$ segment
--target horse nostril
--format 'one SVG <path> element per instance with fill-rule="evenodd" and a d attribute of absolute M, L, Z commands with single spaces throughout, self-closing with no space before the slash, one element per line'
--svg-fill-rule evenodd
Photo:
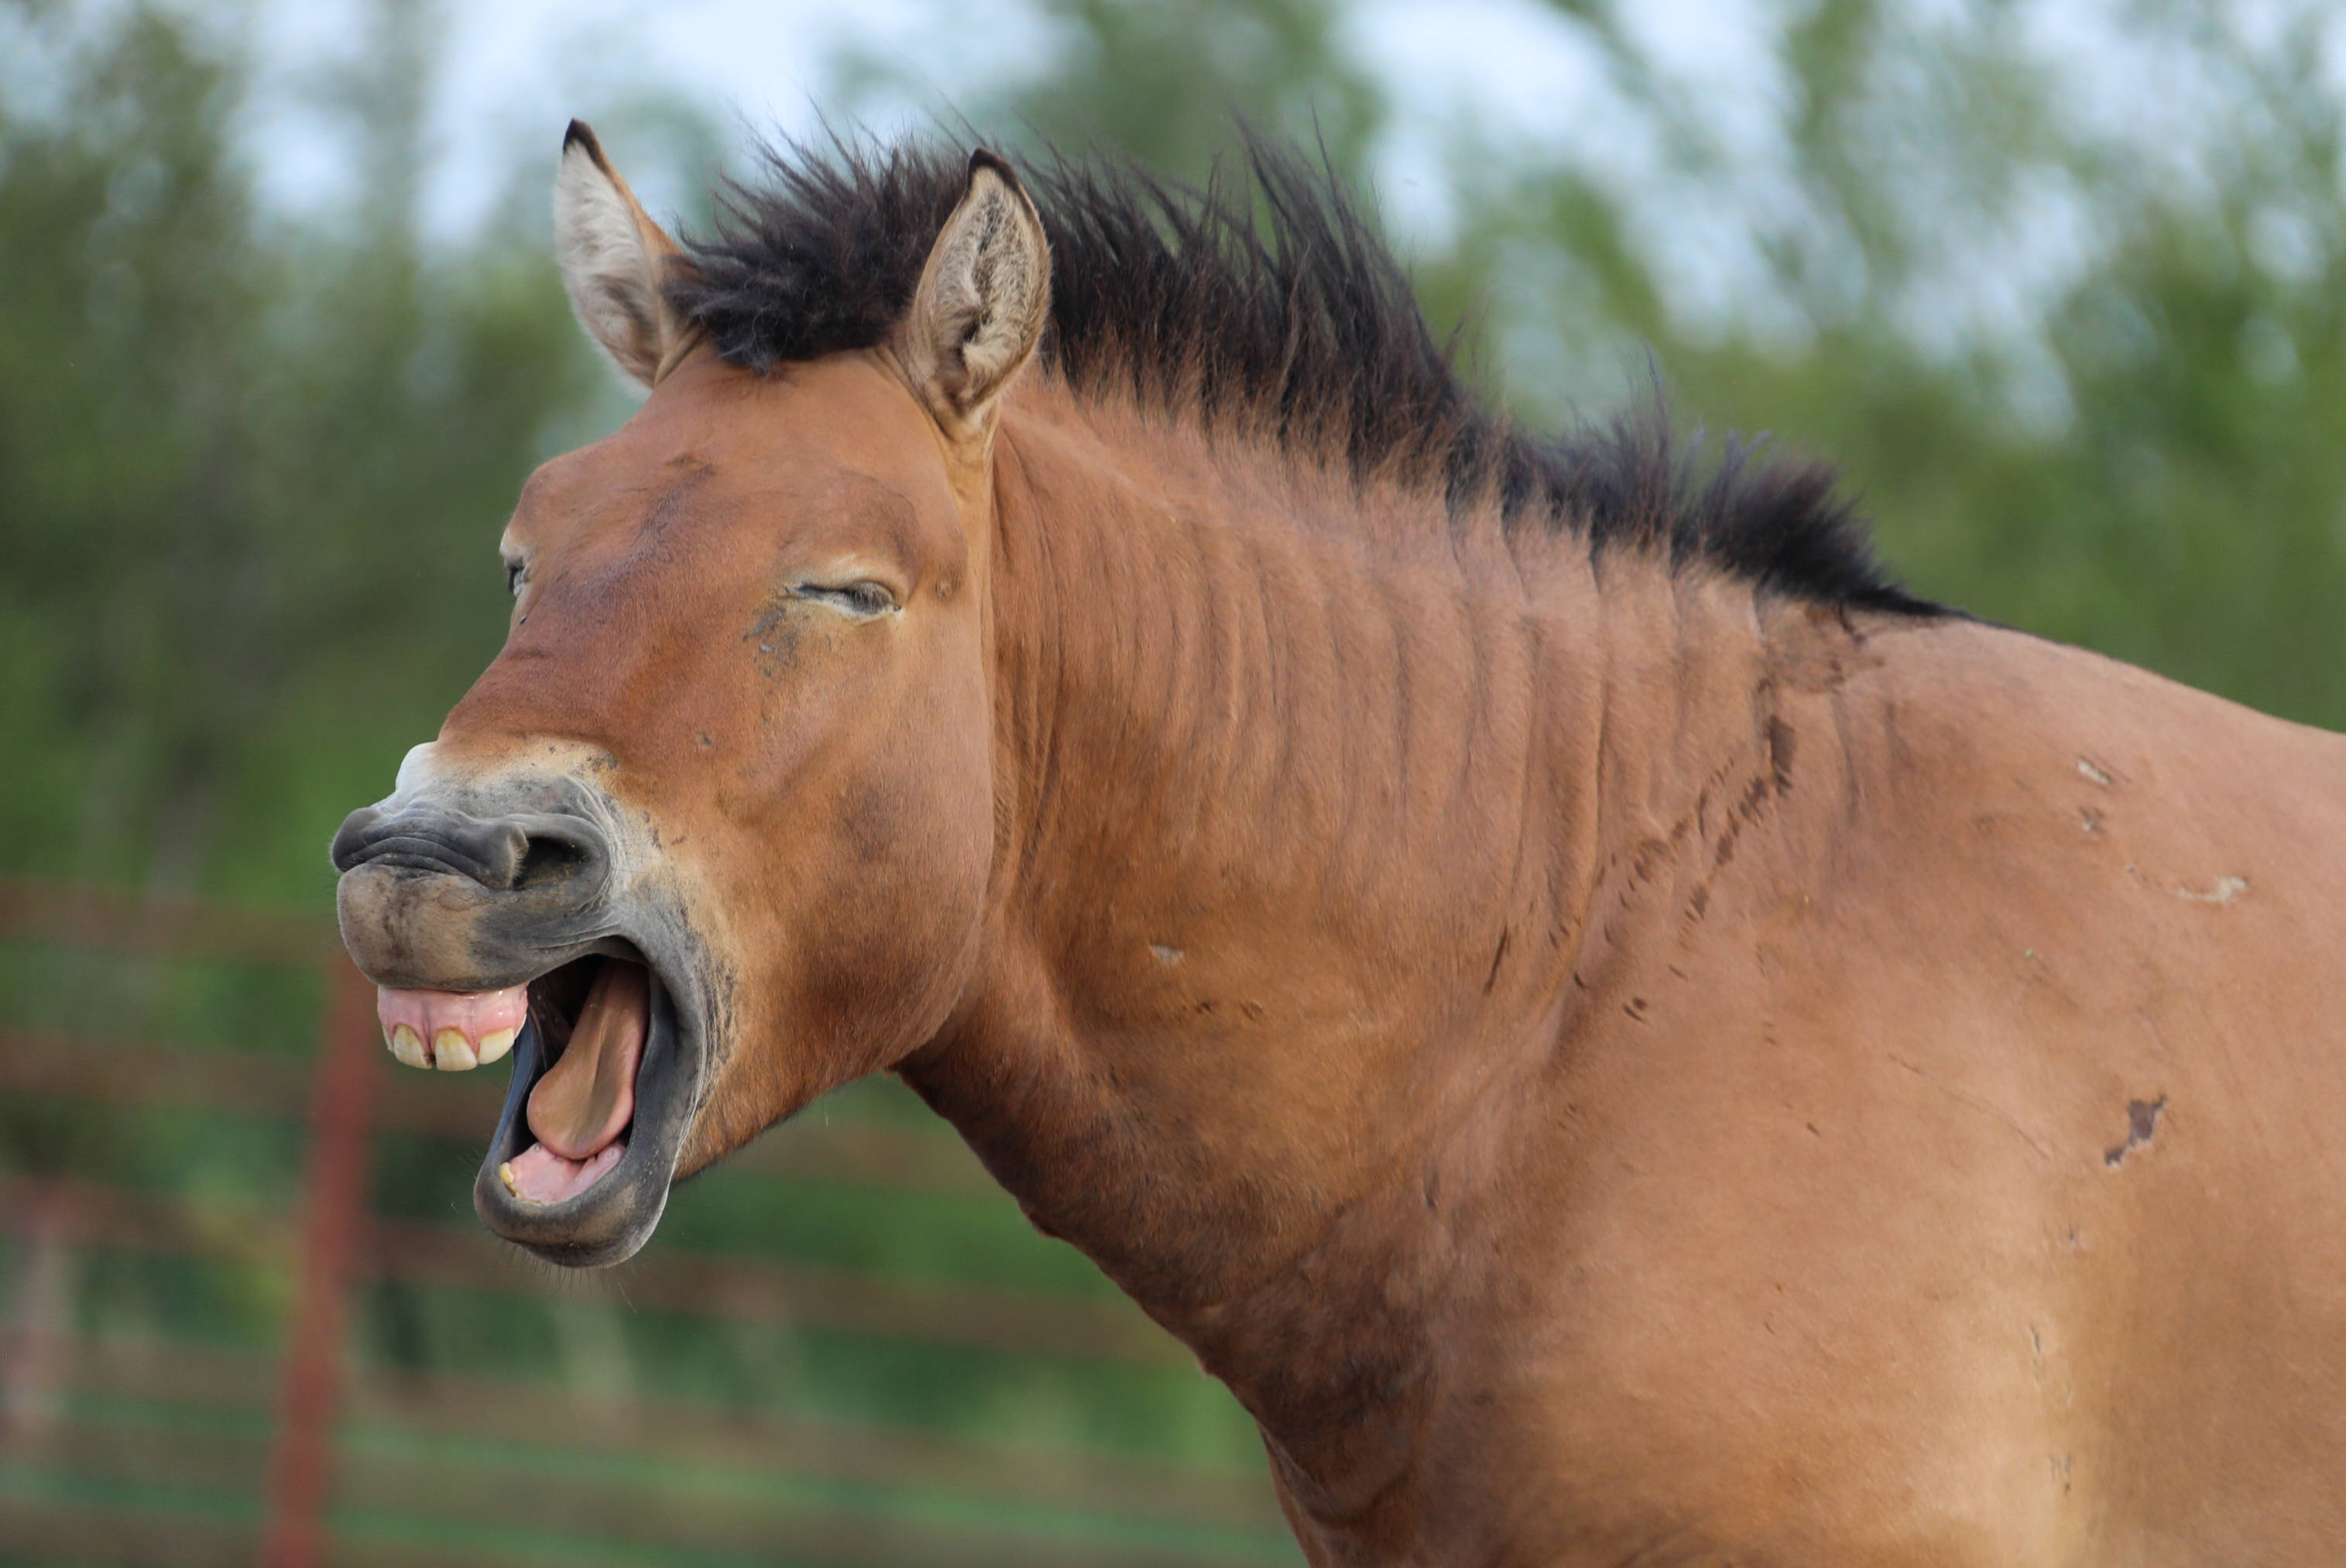
<path fill-rule="evenodd" d="M 517 889 L 543 885 L 575 876 L 588 869 L 593 857 L 584 846 L 570 838 L 547 835 L 527 835 L 510 885 Z"/>
<path fill-rule="evenodd" d="M 416 804 L 392 815 L 370 808 L 352 813 L 336 837 L 332 853 L 337 869 L 346 873 L 367 864 L 460 875 L 492 891 L 557 892 L 581 901 L 597 895 L 607 877 L 610 853 L 601 830 L 589 820 L 565 812 L 527 813 L 484 819 L 444 808 Z"/>
<path fill-rule="evenodd" d="M 474 863 L 460 867 L 484 884 L 499 891 L 515 887 L 530 840 L 520 828 L 505 820 L 475 824 L 465 822 L 463 829 L 446 833 L 452 849 Z"/>

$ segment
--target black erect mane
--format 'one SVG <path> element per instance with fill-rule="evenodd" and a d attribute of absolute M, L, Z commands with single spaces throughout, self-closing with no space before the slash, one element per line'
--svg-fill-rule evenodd
<path fill-rule="evenodd" d="M 1019 172 L 1046 229 L 1051 257 L 1051 315 L 1039 359 L 1076 392 L 1121 392 L 1206 423 L 1257 431 L 1300 454 L 1438 489 L 1454 512 L 1495 501 L 1508 526 L 1574 530 L 1596 548 L 1627 545 L 1678 563 L 1705 562 L 1775 594 L 1836 606 L 1935 614 L 1885 576 L 1830 468 L 1759 455 L 1757 444 L 1730 441 L 1721 460 L 1706 465 L 1678 453 L 1658 407 L 1560 438 L 1526 433 L 1483 404 L 1426 324 L 1401 266 L 1326 168 L 1258 139 L 1245 141 L 1239 178 L 1192 190 L 1125 163 L 1030 160 Z M 881 343 L 907 307 L 933 240 L 967 187 L 968 156 L 934 141 L 885 145 L 836 138 L 822 146 L 779 144 L 763 150 L 764 184 L 729 183 L 712 232 L 689 238 L 668 287 L 671 301 L 732 362 L 757 370 Z"/>

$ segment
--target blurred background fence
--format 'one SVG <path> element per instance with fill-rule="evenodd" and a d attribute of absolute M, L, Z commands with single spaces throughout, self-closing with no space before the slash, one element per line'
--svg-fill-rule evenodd
<path fill-rule="evenodd" d="M 677 1192 L 658 1248 L 616 1272 L 565 1277 L 493 1241 L 455 1196 L 494 1120 L 505 1074 L 434 1077 L 389 1066 L 364 985 L 321 923 L 209 904 L 0 882 L 0 962 L 14 1024 L 0 1033 L 0 1099 L 12 1156 L 0 1189 L 0 1563 L 305 1564 L 666 1563 L 1191 1565 L 1299 1562 L 1250 1451 L 1250 1428 L 1175 1343 L 1074 1259 L 1056 1263 L 951 1134 L 883 1089 L 845 1094 Z M 64 973 L 87 982 L 66 1014 L 40 1003 Z"/>
<path fill-rule="evenodd" d="M 680 1190 L 648 1253 L 612 1276 L 559 1278 L 495 1247 L 469 1213 L 469 1186 L 504 1076 L 392 1073 L 335 976 L 325 843 L 493 657 L 507 616 L 496 535 L 531 465 L 613 429 L 632 398 L 582 343 L 547 254 L 546 204 L 564 121 L 586 116 L 661 216 L 702 224 L 717 174 L 753 168 L 747 129 L 967 118 L 1018 155 L 1047 137 L 1198 178 L 1239 118 L 1318 147 L 1394 232 L 1431 314 L 1495 400 L 1536 424 L 1597 417 L 1659 382 L 1684 427 L 1755 433 L 1839 462 L 1909 585 L 1993 618 L 2108 652 L 2300 721 L 2346 728 L 2346 8 L 2322 0 L 897 0 L 855 7 L 792 0 L 0 0 L 0 874 L 8 883 L 0 951 L 0 1567 L 250 1562 L 301 1512 L 300 1344 L 337 1371 L 321 1520 L 332 1561 L 878 1563 L 1290 1561 L 1244 1414 L 1066 1247 L 1037 1237 L 947 1132 L 892 1082 L 846 1091 Z M 364 1198 L 338 1232 L 319 1198 L 342 1182 Z M 362 1113 L 371 1135 L 336 1140 L 331 1115 Z"/>

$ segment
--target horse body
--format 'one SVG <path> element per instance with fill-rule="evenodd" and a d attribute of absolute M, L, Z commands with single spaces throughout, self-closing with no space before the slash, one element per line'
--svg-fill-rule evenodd
<path fill-rule="evenodd" d="M 1043 330 L 1042 231 L 1013 179 L 981 158 L 885 338 L 756 371 L 717 352 L 657 286 L 672 254 L 587 139 L 564 170 L 581 316 L 653 393 L 627 430 L 534 480 L 509 537 L 522 593 L 512 641 L 390 799 L 339 840 L 345 931 L 364 968 L 413 997 L 524 986 L 536 1027 L 475 1199 L 498 1230 L 557 1259 L 602 1262 L 641 1245 L 668 1184 L 853 1075 L 892 1068 L 956 1126 L 1039 1226 L 1078 1245 L 1234 1390 L 1260 1423 L 1284 1506 L 1315 1563 L 2320 1562 L 2346 1533 L 2346 1156 L 2328 1120 L 2345 1101 L 2346 746 L 2096 657 L 1864 592 L 1800 596 L 1702 558 L 1512 524 L 1503 492 L 1299 458 L 1274 423 L 1172 418 L 1164 403 L 1018 372 Z M 640 1052 L 633 1118 L 617 1144 L 538 1109 L 532 1082 Z M 649 1014 L 598 1033 L 574 1013 L 589 969 L 643 964 Z"/>
<path fill-rule="evenodd" d="M 2346 746 L 2077 651 L 1968 622 L 1869 624 L 1624 566 L 1604 583 L 1576 551 L 1519 560 L 1496 535 L 1425 560 L 1423 517 L 1321 536 L 1233 505 L 1227 467 L 1136 475 L 1120 438 L 1070 453 L 1071 410 L 1009 412 L 997 570 L 1005 776 L 1039 780 L 1009 831 L 1025 858 L 1002 894 L 975 1001 L 906 1072 L 1048 1228 L 1084 1246 L 1261 1415 L 1297 1526 L 1328 1563 L 1592 1560 L 1940 1562 L 2193 1560 L 2253 1543 L 2346 1539 L 2335 1481 L 2345 1303 L 2340 1142 L 2314 1111 L 2341 1093 L 2341 987 L 2297 954 L 2337 949 Z M 2181 1509 L 2215 1472 L 2244 1500 L 2247 1535 Z M 1310 605 L 1383 605 L 1391 624 L 1338 633 Z M 1046 595 L 1017 580 L 1046 541 L 1061 577 Z M 1312 701 L 1264 687 L 1263 670 L 1300 671 Z M 1355 759 L 1342 770 L 1293 765 L 1313 745 Z M 1079 673 L 1022 689 L 1017 675 L 1046 661 Z M 1036 764 L 1020 734 L 1048 729 L 1057 763 Z M 1362 786 L 1343 799 L 1313 792 L 1330 770 Z"/>
<path fill-rule="evenodd" d="M 1577 1480 L 1513 1560 L 1554 1560 L 1549 1540 L 1586 1541 L 1587 1560 L 1899 1563 L 2321 1561 L 2346 1532 L 2338 1497 L 2341 1257 L 2336 1237 L 2337 1142 L 2310 1108 L 2336 1102 L 2337 984 L 2297 956 L 2336 942 L 2337 821 L 2280 836 L 2250 796 L 2288 782 L 2312 802 L 2341 764 L 2338 745 L 2015 635 L 1958 626 L 1885 639 L 1882 667 L 1785 713 L 1801 737 L 1849 737 L 1811 773 L 1806 747 L 1747 871 L 1708 902 L 1709 940 L 1682 941 L 1685 880 L 1659 879 L 1648 910 L 1628 919 L 1621 961 L 1559 1090 L 1586 1131 L 1511 1244 L 1545 1258 L 1537 1412 L 1564 1430 L 1537 1461 Z M 2250 754 L 2268 759 L 2255 791 L 2217 777 Z"/>

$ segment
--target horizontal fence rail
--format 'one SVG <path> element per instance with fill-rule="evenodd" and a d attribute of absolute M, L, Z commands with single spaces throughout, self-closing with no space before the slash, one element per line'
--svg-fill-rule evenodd
<path fill-rule="evenodd" d="M 324 924 L 271 912 L 0 879 L 0 954 L 17 990 L 53 1005 L 1 1007 L 0 1192 L 0 1564 L 803 1564 L 807 1568 L 1082 1563 L 1150 1568 L 1299 1561 L 1270 1497 L 1248 1423 L 1178 1344 L 1024 1224 L 959 1141 L 879 1091 L 861 1113 L 810 1113 L 680 1189 L 661 1236 L 622 1269 L 566 1275 L 495 1241 L 469 1214 L 470 1164 L 494 1124 L 505 1074 L 440 1075 L 386 1070 L 367 987 Z"/>

